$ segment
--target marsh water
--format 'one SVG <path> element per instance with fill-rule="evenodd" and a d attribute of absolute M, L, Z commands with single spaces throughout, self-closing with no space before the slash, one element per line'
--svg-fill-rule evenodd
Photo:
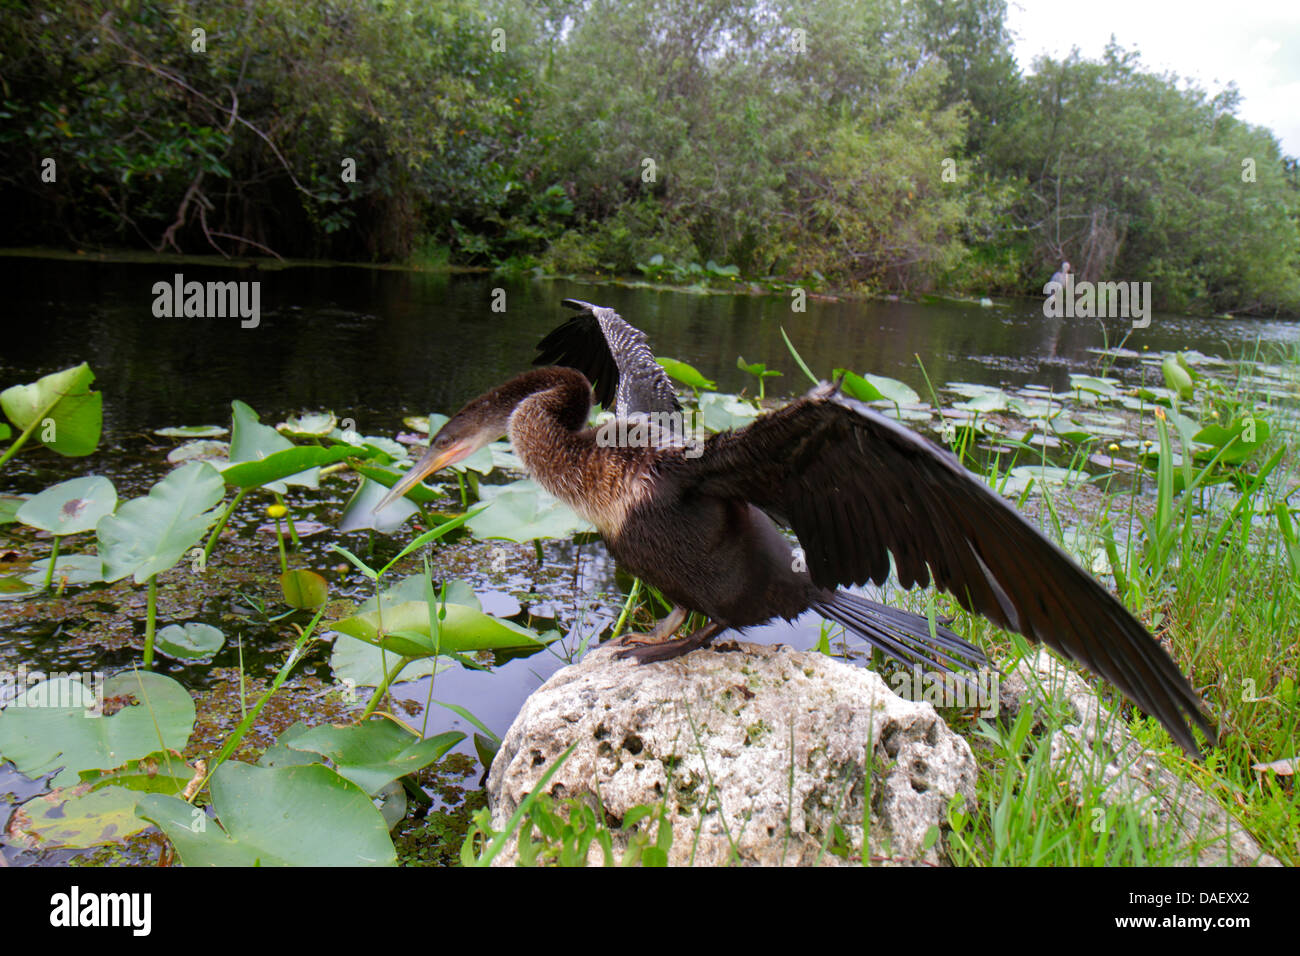
<path fill-rule="evenodd" d="M 560 301 L 568 296 L 612 307 L 648 334 L 654 353 L 689 362 L 725 392 L 755 391 L 755 380 L 737 367 L 738 356 L 780 371 L 783 377 L 766 380 L 769 397 L 797 394 L 809 386 L 783 342 L 782 329 L 819 376 L 839 367 L 897 378 L 929 399 L 927 379 L 948 399 L 947 382 L 1016 388 L 1031 384 L 1068 392 L 1070 373 L 1098 373 L 1101 350 L 1126 338 L 1127 320 L 1045 319 L 1040 300 L 917 303 L 807 299 L 805 311 L 794 311 L 790 294 L 702 294 L 568 281 L 343 267 L 298 267 L 269 271 L 196 264 L 119 263 L 0 256 L 0 278 L 6 291 L 0 357 L 0 389 L 87 361 L 103 394 L 104 430 L 99 451 L 85 459 L 62 459 L 37 447 L 19 455 L 0 476 L 0 494 L 34 493 L 55 482 L 93 472 L 113 479 L 121 499 L 141 494 L 166 471 L 171 442 L 151 435 L 159 426 L 229 424 L 232 398 L 246 401 L 271 425 L 301 411 L 328 410 L 366 435 L 396 435 L 404 416 L 454 412 L 464 401 L 530 366 L 538 339 L 568 316 Z M 598 540 L 545 541 L 539 566 L 533 546 L 509 545 L 488 563 L 468 540 L 435 553 L 435 573 L 471 580 L 489 611 L 568 635 L 550 650 L 482 672 L 455 668 L 438 675 L 432 697 L 467 707 L 498 734 L 504 734 L 525 696 L 615 620 L 630 581 L 614 568 Z M 67 598 L 0 602 L 0 668 L 119 670 L 138 660 L 144 598 L 114 604 L 90 588 L 69 608 Z M 236 541 L 213 556 L 248 568 L 240 588 L 174 589 L 159 624 L 201 620 L 241 636 L 246 670 L 260 678 L 275 672 L 288 645 L 284 627 L 254 613 L 260 599 L 275 604 L 275 544 L 259 512 L 231 522 Z M 1256 319 L 1202 318 L 1158 313 L 1123 343 L 1129 351 L 1193 350 L 1233 359 L 1300 339 L 1300 325 Z M 322 524 L 319 534 L 305 538 L 300 562 L 330 578 L 333 598 L 362 599 L 370 594 L 364 581 L 329 551 L 331 542 L 392 554 L 411 532 L 387 539 L 338 534 L 332 526 L 351 487 L 342 478 L 289 500 Z M 259 281 L 261 314 L 255 329 L 234 318 L 157 318 L 154 286 L 180 273 L 188 281 Z M 213 673 L 239 666 L 233 639 L 210 666 L 158 663 L 198 695 L 213 687 Z M 810 617 L 753 630 L 746 637 L 808 648 L 818 639 L 818 621 Z M 49 549 L 28 528 L 0 524 L 0 552 L 42 558 Z M 1124 381 L 1158 381 L 1149 365 L 1129 360 L 1107 370 Z M 432 707 L 429 730 L 472 729 L 458 715 Z M 402 685 L 400 695 L 422 707 L 430 694 L 428 680 Z M 329 685 L 327 654 L 310 657 L 303 672 Z M 10 772 L 0 776 L 0 794 L 30 795 Z"/>

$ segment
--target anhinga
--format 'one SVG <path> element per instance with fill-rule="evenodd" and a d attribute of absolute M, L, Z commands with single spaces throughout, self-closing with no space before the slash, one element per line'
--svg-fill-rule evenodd
<path fill-rule="evenodd" d="M 894 659 L 947 669 L 981 664 L 984 654 L 946 628 L 931 629 L 926 618 L 867 600 L 843 587 L 887 580 L 891 556 L 901 586 L 936 584 L 966 609 L 1055 649 L 1105 678 L 1163 724 L 1186 751 L 1199 754 L 1188 721 L 1214 740 L 1216 735 L 1193 688 L 1161 646 L 1114 596 L 946 451 L 825 383 L 785 407 L 762 415 L 742 430 L 717 434 L 694 447 L 656 417 L 680 410 L 671 383 L 645 344 L 645 336 L 609 309 L 565 299 L 579 313 L 541 340 L 537 367 L 469 402 L 433 436 L 428 453 L 390 491 L 381 507 L 432 474 L 506 435 L 534 480 L 598 527 L 614 557 L 630 572 L 657 588 L 677 606 L 650 634 L 625 639 L 645 646 L 623 652 L 644 662 L 671 658 L 707 644 L 718 634 L 813 610 L 856 633 Z M 619 417 L 643 422 L 653 441 L 609 444 L 587 425 L 594 390 L 596 400 Z M 672 640 L 691 610 L 704 613 L 710 621 L 687 638 Z M 774 522 L 788 526 L 799 541 L 800 555 Z"/>

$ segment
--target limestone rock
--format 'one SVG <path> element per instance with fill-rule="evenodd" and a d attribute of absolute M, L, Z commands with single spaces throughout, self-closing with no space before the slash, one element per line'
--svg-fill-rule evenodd
<path fill-rule="evenodd" d="M 1072 797 L 1082 805 L 1085 795 L 1100 787 L 1099 802 L 1108 807 L 1130 806 L 1145 818 L 1154 839 L 1174 839 L 1186 850 L 1185 865 L 1282 865 L 1273 857 L 1264 853 L 1256 841 L 1219 803 L 1189 780 L 1181 779 L 1163 767 L 1156 755 L 1143 749 L 1113 712 L 1102 706 L 1090 685 L 1041 648 L 1035 656 L 1021 660 L 1013 673 L 1001 685 L 1001 706 L 1013 716 L 1025 705 L 1039 706 L 1045 700 L 1058 699 L 1067 715 L 1065 728 L 1051 739 L 1049 763 L 1067 780 Z"/>
<path fill-rule="evenodd" d="M 869 855 L 895 862 L 945 863 L 945 840 L 926 842 L 927 832 L 946 833 L 948 807 L 955 793 L 973 808 L 976 765 L 968 744 L 948 728 L 930 705 L 898 698 L 875 673 L 822 656 L 781 647 L 726 642 L 675 660 L 642 665 L 616 660 L 610 648 L 596 648 L 578 663 L 558 671 L 524 703 L 493 764 L 487 785 L 494 826 L 499 830 L 556 759 L 576 740 L 578 747 L 549 782 L 548 790 L 555 798 L 584 797 L 620 821 L 632 806 L 667 803 L 674 832 L 669 864 L 835 864 L 847 861 L 825 850 L 838 824 L 852 860 L 861 860 L 865 800 L 870 802 Z M 513 839 L 496 863 L 509 865 L 515 861 Z M 594 843 L 588 861 L 598 864 L 604 858 Z"/>

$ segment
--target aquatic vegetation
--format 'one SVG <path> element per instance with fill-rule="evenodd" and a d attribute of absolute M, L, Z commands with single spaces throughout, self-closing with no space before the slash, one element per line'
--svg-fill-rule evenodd
<path fill-rule="evenodd" d="M 68 705 L 0 711 L 0 754 L 30 777 L 59 768 L 45 743 L 57 740 L 62 762 L 52 793 L 23 805 L 12 831 L 30 847 L 84 847 L 120 841 L 154 823 L 184 863 L 393 863 L 392 831 L 423 796 L 410 779 L 466 739 L 459 730 L 425 738 L 387 707 L 393 687 L 460 667 L 478 669 L 559 644 L 560 633 L 487 612 L 472 585 L 438 564 L 448 543 L 484 566 L 496 542 L 588 541 L 589 524 L 526 478 L 507 443 L 495 443 L 377 516 L 369 511 L 402 474 L 414 436 L 360 436 L 328 412 L 302 412 L 271 429 L 248 404 L 234 401 L 228 445 L 222 425 L 158 430 L 177 443 L 165 456 L 175 467 L 139 496 L 120 501 L 111 481 L 94 475 L 53 484 L 36 495 L 0 497 L 0 516 L 50 535 L 50 554 L 11 579 L 23 600 L 51 600 L 55 589 L 98 588 L 117 580 L 146 586 L 144 666 L 158 653 L 199 668 L 231 650 L 240 628 L 180 618 L 157 627 L 159 576 L 205 573 L 223 529 L 250 496 L 271 522 L 257 538 L 262 577 L 280 589 L 241 601 L 297 635 L 274 679 L 206 766 L 182 758 L 196 730 L 195 700 L 179 681 L 143 669 L 111 676 L 102 691 L 46 681 L 26 693 Z M 1224 740 L 1197 775 L 1239 811 L 1272 852 L 1286 857 L 1300 827 L 1283 771 L 1294 755 L 1300 727 L 1294 634 L 1300 597 L 1300 519 L 1294 501 L 1295 372 L 1291 360 L 1218 362 L 1190 351 L 1149 355 L 1110 349 L 1105 370 L 1069 376 L 1067 388 L 938 382 L 924 401 L 906 382 L 833 368 L 845 392 L 932 432 L 1097 574 L 1109 576 L 1125 603 L 1178 649 L 1223 723 Z M 1140 841 L 1137 819 L 1121 821 L 1111 839 L 1042 845 L 1041 834 L 1067 832 L 1090 811 L 1062 800 L 1047 780 L 1038 731 L 1020 721 L 971 729 L 984 758 L 978 811 L 952 810 L 950 824 L 961 863 L 1164 861 Z M 499 834 L 479 811 L 460 850 L 463 864 L 489 863 L 506 839 L 516 838 L 525 863 L 578 864 L 595 845 L 606 863 L 661 865 L 673 834 L 651 806 L 618 823 L 631 849 L 614 858 L 610 825 L 593 807 L 555 802 L 540 792 Z M 348 692 L 370 693 L 351 726 L 290 727 L 253 763 L 231 758 L 267 704 L 302 663 L 311 644 L 326 649 L 333 679 Z M 394 552 L 330 547 L 368 582 L 372 596 L 355 607 L 330 603 L 330 568 L 301 567 L 307 494 L 338 500 L 339 531 L 391 531 L 416 516 L 420 531 Z M 659 359 L 692 393 L 685 411 L 709 433 L 743 427 L 758 414 L 754 399 L 720 392 L 690 365 Z M 635 618 L 656 618 L 655 597 L 635 583 L 616 622 L 581 635 L 580 650 Z M 435 701 L 432 681 L 427 699 L 474 725 L 473 748 L 486 768 L 501 741 L 465 707 Z M 1162 730 L 1120 711 L 1143 742 L 1171 762 Z M 982 627 L 939 599 L 926 610 L 975 636 Z M 825 653 L 862 656 L 827 625 L 818 646 Z M 320 809 L 286 827 L 282 807 L 303 800 Z M 984 643 L 1012 662 L 1024 649 L 986 632 Z M 1045 824 L 1013 825 L 1027 800 L 1044 809 Z M 738 358 L 738 367 L 758 378 L 761 401 L 771 369 Z M 39 439 L 40 427 L 4 406 L 10 421 Z M 438 429 L 445 417 L 405 421 L 417 433 Z M 97 722 L 82 717 L 98 699 L 114 712 Z M 59 553 L 85 534 L 87 554 Z M 46 412 L 66 423 L 57 401 Z M 323 827 L 340 839 L 319 841 Z"/>
<path fill-rule="evenodd" d="M 10 426 L 0 422 L 0 441 L 11 442 L 0 455 L 0 469 L 34 436 L 43 445 L 61 455 L 75 457 L 88 455 L 96 449 L 102 428 L 102 394 L 89 389 L 94 376 L 87 363 L 46 376 L 30 384 L 11 386 L 0 393 L 0 408 L 18 432 L 15 437 Z"/>

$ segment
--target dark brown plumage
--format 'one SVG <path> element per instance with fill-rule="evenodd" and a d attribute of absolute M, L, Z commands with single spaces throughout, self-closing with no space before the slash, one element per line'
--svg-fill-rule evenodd
<path fill-rule="evenodd" d="M 949 670 L 984 662 L 982 653 L 943 626 L 932 633 L 926 619 L 842 590 L 843 586 L 886 581 L 892 553 L 898 581 L 904 588 L 935 583 L 967 609 L 1055 649 L 1105 678 L 1166 727 L 1181 747 L 1198 753 L 1188 722 L 1214 740 L 1214 731 L 1194 690 L 1159 644 L 1117 599 L 944 450 L 826 384 L 737 432 L 714 435 L 697 447 L 660 428 L 643 447 L 609 446 L 586 424 L 594 380 L 602 400 L 615 402 L 620 416 L 639 423 L 678 409 L 672 389 L 638 332 L 609 309 L 565 301 L 584 312 L 543 340 L 543 359 L 561 365 L 529 371 L 465 406 L 432 440 L 429 454 L 390 492 L 389 501 L 426 476 L 507 433 L 533 478 L 597 526 L 616 559 L 679 605 L 645 647 L 625 652 L 646 661 L 672 657 L 708 643 L 720 630 L 758 625 L 776 617 L 791 619 L 811 608 L 853 630 L 892 657 Z M 670 640 L 688 610 L 704 612 L 711 623 L 686 639 Z M 772 519 L 791 527 L 803 550 L 804 565 Z"/>

